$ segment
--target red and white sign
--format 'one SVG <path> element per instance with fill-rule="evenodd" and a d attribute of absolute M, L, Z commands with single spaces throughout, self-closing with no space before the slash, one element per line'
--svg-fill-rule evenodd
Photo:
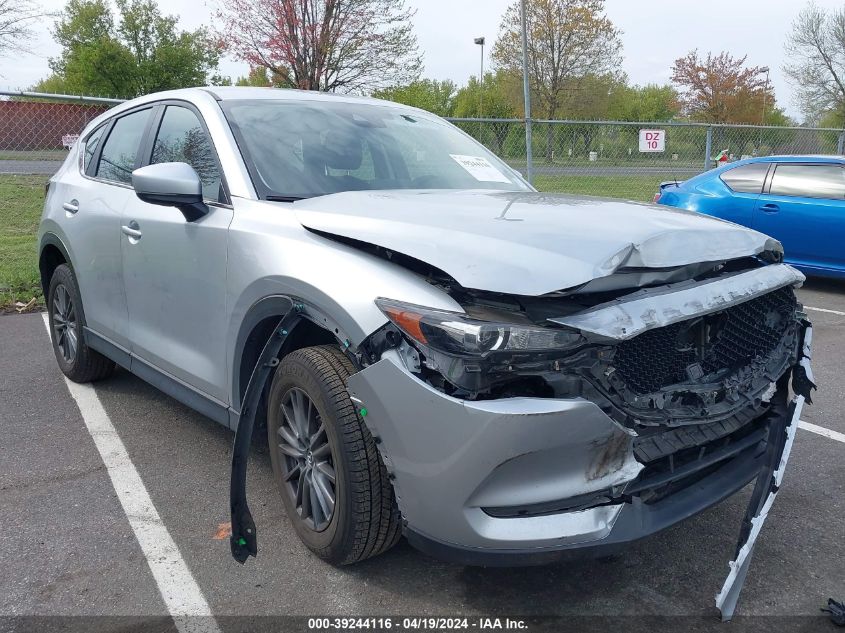
<path fill-rule="evenodd" d="M 62 144 L 65 148 L 69 149 L 76 143 L 79 138 L 80 134 L 66 134 L 61 137 Z"/>
<path fill-rule="evenodd" d="M 665 130 L 644 130 L 639 131 L 639 152 L 665 152 Z"/>

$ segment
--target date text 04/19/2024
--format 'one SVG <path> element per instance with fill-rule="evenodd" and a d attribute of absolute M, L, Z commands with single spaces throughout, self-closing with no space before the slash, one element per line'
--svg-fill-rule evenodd
<path fill-rule="evenodd" d="M 338 617 L 308 618 L 308 631 L 395 630 L 400 631 L 433 630 L 528 630 L 528 625 L 524 620 L 520 619 L 493 617 L 478 617 L 474 618 L 460 617 L 453 618 L 447 617 L 419 617 L 406 616 L 402 617 Z"/>

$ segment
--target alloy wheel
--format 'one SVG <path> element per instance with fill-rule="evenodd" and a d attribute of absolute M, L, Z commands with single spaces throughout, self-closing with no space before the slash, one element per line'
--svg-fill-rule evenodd
<path fill-rule="evenodd" d="M 283 457 L 283 480 L 294 500 L 297 512 L 302 521 L 317 532 L 327 528 L 334 513 L 336 496 L 336 476 L 332 452 L 324 422 L 310 397 L 301 388 L 293 387 L 283 395 L 281 406 L 281 419 L 276 438 L 279 451 Z"/>
<path fill-rule="evenodd" d="M 76 316 L 75 307 L 67 290 L 64 285 L 58 285 L 55 289 L 53 300 L 53 311 L 52 318 L 56 344 L 65 360 L 70 363 L 75 360 L 78 345 L 76 327 Z"/>

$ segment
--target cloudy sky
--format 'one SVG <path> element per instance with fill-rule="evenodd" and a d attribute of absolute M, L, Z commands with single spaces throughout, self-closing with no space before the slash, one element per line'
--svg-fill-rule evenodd
<path fill-rule="evenodd" d="M 806 3 L 802 0 L 607 0 L 607 15 L 623 31 L 624 69 L 635 84 L 668 82 L 672 61 L 696 47 L 702 52 L 727 50 L 735 56 L 748 55 L 748 64 L 771 67 L 771 79 L 779 103 L 791 116 L 799 117 L 800 112 L 793 100 L 791 87 L 781 71 L 784 63 L 783 43 L 797 13 Z M 473 37 L 486 36 L 489 44 L 495 39 L 502 14 L 511 0 L 405 0 L 416 9 L 415 25 L 419 43 L 425 54 L 425 76 L 437 78 L 450 78 L 459 83 L 478 73 L 481 49 L 473 44 Z M 38 53 L 0 62 L 0 87 L 16 89 L 26 88 L 48 74 L 47 59 L 59 52 L 49 33 L 49 22 L 38 27 L 38 42 L 32 47 Z M 160 3 L 166 12 L 178 14 L 184 29 L 212 23 L 213 0 L 168 0 Z M 235 76 L 246 73 L 245 65 L 234 60 L 224 60 L 221 69 L 224 74 Z M 845 6 L 845 0 L 816 0 L 816 4 L 827 9 Z M 64 0 L 40 0 L 48 11 L 61 11 Z"/>

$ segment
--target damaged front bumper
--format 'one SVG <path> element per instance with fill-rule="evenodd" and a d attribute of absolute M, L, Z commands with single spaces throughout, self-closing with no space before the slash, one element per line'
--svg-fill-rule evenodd
<path fill-rule="evenodd" d="M 812 326 L 805 324 L 800 358 L 792 373 L 793 396 L 787 408 L 787 420 L 783 426 L 774 427 L 770 434 L 765 466 L 761 469 L 742 523 L 734 560 L 729 563 L 730 570 L 722 589 L 716 596 L 716 605 L 724 622 L 731 620 L 749 567 L 754 545 L 771 508 L 781 485 L 804 404 L 812 403 L 811 392 L 815 387 L 811 365 L 812 351 Z"/>
<path fill-rule="evenodd" d="M 646 441 L 585 399 L 510 398 L 495 400 L 470 401 L 453 398 L 431 387 L 408 370 L 398 352 L 390 350 L 379 361 L 349 378 L 349 389 L 354 401 L 367 412 L 366 420 L 390 472 L 410 543 L 429 553 L 466 564 L 497 565 L 546 564 L 574 553 L 602 554 L 666 528 L 720 502 L 760 475 L 769 462 L 771 438 L 791 423 L 788 374 L 773 388 L 768 410 L 733 429 L 718 421 L 711 430 L 698 426 L 694 432 L 716 439 L 690 443 L 684 450 L 650 459 Z M 682 442 L 691 436 L 682 429 L 667 429 L 666 441 Z"/>

